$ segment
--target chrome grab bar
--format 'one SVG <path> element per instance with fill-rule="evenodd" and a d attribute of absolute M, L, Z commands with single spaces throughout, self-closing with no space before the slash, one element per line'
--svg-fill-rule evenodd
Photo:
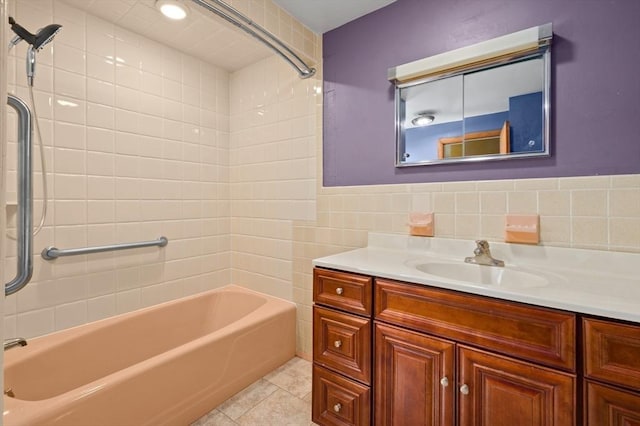
<path fill-rule="evenodd" d="M 168 239 L 162 235 L 156 240 L 140 242 L 108 245 L 82 248 L 64 249 L 59 249 L 55 247 L 48 247 L 42 250 L 41 255 L 44 260 L 53 260 L 60 257 L 98 253 L 102 252 L 123 250 L 128 249 L 140 248 L 156 246 L 163 247 L 168 244 Z"/>
<path fill-rule="evenodd" d="M 32 224 L 33 200 L 31 146 L 32 124 L 31 111 L 24 101 L 13 95 L 8 95 L 7 104 L 17 112 L 18 118 L 18 153 L 17 176 L 17 275 L 9 282 L 5 284 L 5 295 L 10 295 L 22 289 L 31 279 L 33 268 L 32 250 L 33 242 Z"/>

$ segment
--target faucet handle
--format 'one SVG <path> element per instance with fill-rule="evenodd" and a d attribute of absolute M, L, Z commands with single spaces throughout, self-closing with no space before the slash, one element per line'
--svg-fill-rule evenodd
<path fill-rule="evenodd" d="M 5 339 L 4 342 L 4 350 L 10 349 L 17 346 L 24 346 L 28 345 L 26 339 L 18 337 L 19 338 L 15 338 Z"/>
<path fill-rule="evenodd" d="M 483 253 L 489 253 L 490 250 L 488 241 L 484 240 L 476 240 L 477 248 L 474 250 L 474 254 L 479 255 Z"/>

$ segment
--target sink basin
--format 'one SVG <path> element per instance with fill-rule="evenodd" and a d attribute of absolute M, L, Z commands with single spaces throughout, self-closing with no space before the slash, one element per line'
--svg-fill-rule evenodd
<path fill-rule="evenodd" d="M 467 282 L 471 284 L 490 286 L 497 286 L 505 288 L 522 288 L 541 287 L 549 284 L 548 279 L 542 276 L 522 271 L 512 269 L 508 267 L 498 267 L 478 265 L 463 263 L 429 262 L 415 265 L 415 268 L 422 272 L 448 279 Z"/>

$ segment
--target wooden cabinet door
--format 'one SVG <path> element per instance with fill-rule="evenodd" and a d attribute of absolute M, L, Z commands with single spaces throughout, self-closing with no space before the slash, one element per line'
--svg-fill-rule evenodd
<path fill-rule="evenodd" d="M 455 390 L 454 367 L 454 343 L 386 325 L 375 323 L 375 346 L 374 421 L 375 425 L 416 426 L 426 425 L 433 426 L 439 425 L 449 426 L 454 424 L 454 400 Z"/>
<path fill-rule="evenodd" d="M 586 414 L 586 426 L 640 426 L 640 394 L 626 391 L 607 386 L 601 385 L 587 381 L 585 392 L 587 405 Z"/>
<path fill-rule="evenodd" d="M 576 419 L 575 406 L 576 380 L 575 375 L 556 371 L 525 362 L 462 346 L 458 346 L 459 374 L 458 388 L 459 420 L 460 426 L 564 426 L 575 425 Z"/>

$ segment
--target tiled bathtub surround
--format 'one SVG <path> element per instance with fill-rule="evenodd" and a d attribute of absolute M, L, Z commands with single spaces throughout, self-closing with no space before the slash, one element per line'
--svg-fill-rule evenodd
<path fill-rule="evenodd" d="M 27 28 L 36 29 L 55 21 L 64 28 L 38 56 L 34 91 L 47 155 L 49 200 L 46 227 L 35 237 L 34 278 L 24 290 L 6 299 L 5 335 L 31 337 L 230 283 L 229 201 L 228 182 L 229 105 L 228 72 L 131 32 L 58 1 L 28 0 L 9 3 L 10 15 Z M 46 246 L 69 248 L 155 239 L 164 234 L 171 240 L 167 247 L 57 259 L 51 262 L 40 259 L 39 252 Z M 28 100 L 24 73 L 25 43 L 12 50 L 9 65 L 9 90 Z M 35 163 L 36 224 L 43 204 L 38 154 Z M 5 263 L 5 281 L 14 270 L 15 258 L 9 257 Z M 15 158 L 15 135 L 9 135 L 9 158 Z M 8 185 L 15 185 L 15 166 L 10 166 Z M 8 241 L 6 253 L 15 253 L 14 241 Z"/>
<path fill-rule="evenodd" d="M 233 280 L 280 297 L 292 298 L 291 273 L 293 252 L 291 229 L 293 220 L 314 220 L 316 215 L 316 160 L 317 110 L 321 107 L 320 82 L 317 78 L 301 79 L 290 71 L 288 65 L 275 56 L 232 74 L 230 81 L 232 97 L 231 102 L 230 184 Z"/>
<path fill-rule="evenodd" d="M 313 220 L 315 216 L 316 148 L 320 79 L 302 80 L 275 56 L 232 74 L 108 22 L 58 0 L 11 0 L 9 13 L 30 29 L 56 22 L 65 26 L 53 43 L 39 53 L 35 93 L 46 149 L 50 193 L 49 212 L 45 227 L 35 239 L 35 276 L 25 291 L 6 300 L 6 335 L 36 336 L 234 281 L 287 299 L 306 300 L 292 283 L 293 219 Z M 235 0 L 230 3 L 273 32 L 304 55 L 320 57 L 320 39 L 269 0 Z M 152 239 L 165 234 L 170 240 L 168 247 L 42 261 L 38 252 L 50 244 L 62 248 Z M 24 70 L 24 45 L 11 52 L 8 76 L 11 91 L 28 100 Z M 35 176 L 36 214 L 40 212 L 43 189 Z M 109 11 L 121 13 L 133 1 L 116 3 Z M 9 158 L 15 158 L 15 134 L 10 135 Z M 15 166 L 9 172 L 10 192 L 15 190 Z M 14 270 L 15 257 L 6 260 L 6 276 Z M 11 240 L 7 244 L 8 253 L 16 252 Z M 230 153 L 230 136 L 235 142 Z M 35 170 L 40 170 L 36 153 Z M 229 107 L 235 108 L 230 120 Z"/>

